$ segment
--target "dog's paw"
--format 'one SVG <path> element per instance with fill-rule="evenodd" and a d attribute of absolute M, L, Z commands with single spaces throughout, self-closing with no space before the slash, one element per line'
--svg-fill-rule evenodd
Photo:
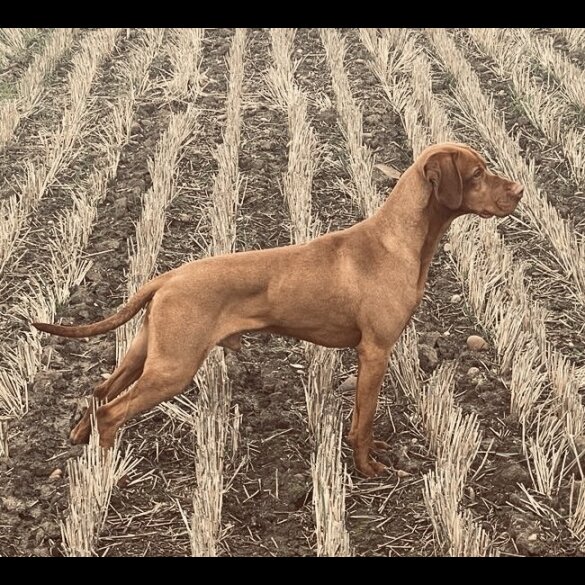
<path fill-rule="evenodd" d="M 90 424 L 89 417 L 83 416 L 76 426 L 71 430 L 70 435 L 70 440 L 71 444 L 75 445 L 80 444 L 85 444 L 89 442 L 91 430 Z"/>
<path fill-rule="evenodd" d="M 388 474 L 388 468 L 383 464 L 377 461 L 370 457 L 368 462 L 364 464 L 356 464 L 356 469 L 363 475 L 370 478 Z"/>

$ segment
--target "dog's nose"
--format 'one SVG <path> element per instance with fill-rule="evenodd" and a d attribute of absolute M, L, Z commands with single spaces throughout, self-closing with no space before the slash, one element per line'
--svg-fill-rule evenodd
<path fill-rule="evenodd" d="M 524 190 L 524 186 L 520 183 L 514 182 L 511 186 L 510 191 L 511 195 L 518 199 L 519 201 L 523 195 Z"/>

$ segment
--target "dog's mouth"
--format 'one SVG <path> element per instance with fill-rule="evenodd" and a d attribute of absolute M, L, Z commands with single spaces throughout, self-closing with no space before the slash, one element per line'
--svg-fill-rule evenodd
<path fill-rule="evenodd" d="M 498 207 L 498 211 L 500 211 L 502 216 L 506 216 L 512 214 L 515 210 L 517 206 L 518 201 L 513 201 L 506 204 L 496 206 Z M 496 215 L 500 215 L 499 213 L 496 213 Z"/>
<path fill-rule="evenodd" d="M 518 200 L 511 199 L 513 200 L 507 200 L 504 202 L 495 201 L 495 208 L 493 211 L 483 210 L 477 214 L 482 218 L 485 219 L 496 217 L 505 217 L 509 215 L 514 212 L 518 204 Z"/>

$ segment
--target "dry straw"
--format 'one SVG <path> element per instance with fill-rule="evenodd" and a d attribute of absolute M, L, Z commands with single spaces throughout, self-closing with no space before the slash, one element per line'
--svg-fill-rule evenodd
<path fill-rule="evenodd" d="M 582 50 L 585 46 L 585 28 L 553 28 L 552 30 L 564 38 L 570 51 L 577 51 Z"/>
<path fill-rule="evenodd" d="M 344 186 L 356 203 L 361 214 L 365 217 L 371 216 L 377 209 L 380 203 L 373 180 L 373 158 L 370 149 L 363 144 L 363 126 L 361 109 L 353 96 L 347 73 L 344 64 L 346 49 L 345 41 L 339 32 L 334 29 L 321 29 L 321 38 L 325 51 L 327 61 L 331 71 L 332 84 L 336 99 L 336 104 L 342 132 L 345 138 L 352 185 Z"/>
<path fill-rule="evenodd" d="M 513 29 L 528 52 L 545 68 L 553 75 L 562 88 L 563 92 L 571 102 L 581 109 L 585 107 L 585 72 L 566 55 L 555 48 L 554 40 L 550 37 L 538 35 L 529 29 Z M 583 29 L 565 29 L 574 31 L 572 35 L 573 41 L 577 41 L 577 48 L 583 51 Z"/>
<path fill-rule="evenodd" d="M 295 64 L 293 62 L 293 52 L 296 29 L 279 28 L 270 30 L 272 49 L 272 63 L 266 75 L 266 86 L 269 100 L 277 107 L 283 111 L 288 112 L 293 99 L 291 94 L 297 90 L 294 79 Z"/>
<path fill-rule="evenodd" d="M 412 38 L 407 29 L 373 29 L 361 28 L 359 32 L 360 39 L 372 57 L 370 68 L 380 81 L 387 96 L 393 95 L 393 85 L 398 79 L 410 66 L 412 60 L 420 50 L 415 47 Z"/>
<path fill-rule="evenodd" d="M 110 116 L 110 122 L 105 124 L 105 131 L 101 136 L 109 169 L 108 177 L 113 179 L 116 175 L 122 148 L 128 144 L 137 106 L 147 93 L 150 87 L 149 80 L 149 72 L 163 40 L 164 29 L 146 29 L 143 34 L 133 45 L 130 52 L 125 60 L 117 64 L 118 76 L 122 78 L 123 88 L 118 96 L 116 105 L 112 110 Z"/>
<path fill-rule="evenodd" d="M 345 510 L 346 470 L 342 463 L 341 443 L 343 423 L 340 399 L 333 394 L 332 389 L 333 373 L 339 366 L 339 356 L 336 351 L 320 346 L 303 343 L 305 354 L 308 363 L 307 374 L 307 381 L 304 386 L 308 417 L 308 425 L 313 445 L 313 451 L 311 455 L 311 467 L 313 483 L 313 500 L 317 541 L 317 556 L 351 556 L 349 537 L 345 522 Z"/>
<path fill-rule="evenodd" d="M 95 547 L 98 535 L 105 523 L 111 495 L 114 486 L 125 476 L 131 473 L 139 461 L 130 455 L 130 450 L 121 456 L 118 440 L 113 449 L 102 449 L 98 442 L 99 438 L 98 433 L 92 430 L 89 444 L 79 458 L 67 460 L 67 474 L 69 478 L 70 498 L 65 521 L 61 523 L 64 556 L 76 557 L 97 556 Z"/>
<path fill-rule="evenodd" d="M 100 29 L 90 35 L 80 51 L 74 55 L 72 59 L 73 69 L 69 77 L 70 95 L 70 104 L 65 109 L 61 123 L 61 129 L 55 140 L 47 143 L 49 155 L 46 160 L 46 175 L 44 179 L 43 191 L 47 189 L 55 180 L 59 171 L 70 164 L 75 157 L 77 141 L 83 138 L 83 134 L 91 119 L 91 113 L 89 100 L 91 88 L 97 74 L 99 66 L 110 56 L 116 44 L 120 29 Z"/>
<path fill-rule="evenodd" d="M 476 415 L 466 416 L 455 404 L 452 391 L 455 363 L 440 367 L 435 371 L 428 384 L 423 386 L 421 370 L 419 364 L 416 331 L 412 323 L 397 343 L 390 364 L 390 372 L 396 386 L 400 387 L 416 406 L 419 419 L 429 442 L 429 447 L 437 459 L 435 471 L 425 475 L 425 502 L 441 549 L 453 556 L 485 556 L 495 554 L 491 549 L 489 540 L 469 510 L 460 511 L 466 478 L 479 451 L 481 439 L 478 421 Z"/>
<path fill-rule="evenodd" d="M 314 130 L 308 121 L 307 106 L 307 100 L 303 93 L 295 88 L 290 93 L 291 99 L 288 110 L 289 146 L 287 171 L 282 182 L 282 191 L 289 210 L 291 241 L 295 243 L 303 243 L 316 236 L 320 230 L 320 222 L 311 217 L 311 194 L 313 177 L 317 169 L 319 158 L 319 150 Z"/>
<path fill-rule="evenodd" d="M 554 84 L 543 84 L 542 80 L 533 76 L 531 60 L 540 59 L 543 53 L 538 48 L 529 42 L 518 42 L 518 36 L 509 32 L 505 29 L 470 29 L 470 34 L 480 47 L 493 61 L 496 72 L 500 77 L 510 80 L 514 91 L 525 113 L 535 127 L 539 128 L 550 142 L 560 145 L 566 158 L 574 178 L 579 186 L 585 178 L 585 150 L 583 146 L 585 131 L 565 121 L 571 118 L 570 105 L 562 91 L 555 88 Z"/>
<path fill-rule="evenodd" d="M 161 28 L 150 28 L 144 30 L 144 33 L 137 42 L 136 49 L 126 63 L 122 67 L 122 72 L 129 82 L 129 86 L 137 97 L 146 95 L 151 85 L 150 74 L 151 64 L 159 53 L 164 38 L 165 30 Z"/>
<path fill-rule="evenodd" d="M 8 352 L 3 355 L 3 366 L 0 370 L 0 416 L 10 418 L 22 416 L 28 411 L 28 381 L 35 376 L 39 366 L 38 359 L 32 358 L 43 350 L 37 337 L 29 334 L 19 339 L 14 348 L 7 347 Z"/>
<path fill-rule="evenodd" d="M 521 370 L 512 374 L 516 391 L 521 383 L 526 390 L 515 395 L 515 410 L 523 423 L 523 449 L 527 455 L 536 490 L 543 494 L 556 489 L 564 468 L 563 464 L 567 443 L 563 437 L 570 439 L 575 428 L 574 421 L 582 421 L 582 408 L 578 408 L 574 399 L 576 372 L 571 369 L 563 374 L 552 373 L 560 367 L 561 357 L 546 340 L 545 321 L 546 313 L 529 295 L 524 284 L 523 267 L 517 262 L 513 263 L 502 239 L 486 221 L 476 225 L 462 217 L 449 231 L 453 252 L 463 280 L 467 283 L 476 313 L 486 327 L 495 334 L 498 351 L 504 365 L 511 364 L 514 356 L 527 351 L 527 360 L 516 360 L 513 365 Z M 557 400 L 556 404 L 570 404 L 569 414 L 562 414 L 564 435 L 557 437 L 551 430 L 560 431 L 558 415 L 553 409 L 539 410 L 536 403 L 541 398 L 543 366 L 550 377 L 567 375 L 572 382 L 564 386 L 571 389 L 572 400 Z M 443 140 L 451 138 L 446 117 L 428 89 L 428 84 L 415 76 L 414 94 L 428 117 L 439 122 L 437 139 Z M 481 268 L 474 269 L 476 249 L 488 258 L 493 270 L 491 275 Z M 457 55 L 451 45 L 444 43 L 442 47 L 444 58 L 452 60 L 453 72 L 463 67 L 455 63 Z M 442 37 L 445 31 L 434 31 L 431 35 Z M 479 290 L 486 300 L 482 304 L 477 293 Z M 519 376 L 531 376 L 519 382 Z M 502 258 L 506 276 L 502 275 Z M 479 90 L 477 84 L 473 84 L 476 94 Z M 540 356 L 540 363 L 535 362 L 535 356 Z M 507 153 L 502 151 L 500 156 L 505 157 Z"/>
<path fill-rule="evenodd" d="M 39 332 L 32 331 L 23 333 L 16 341 L 2 343 L 0 347 L 2 363 L 0 370 L 0 416 L 16 417 L 23 416 L 28 410 L 28 385 L 34 378 L 39 370 L 42 351 Z M 32 277 L 29 282 L 30 291 L 25 291 L 21 302 L 13 308 L 14 316 L 33 321 L 50 322 L 56 311 L 56 299 L 51 290 L 47 290 L 43 287 L 44 283 L 37 278 Z"/>
<path fill-rule="evenodd" d="M 91 232 L 98 204 L 105 195 L 107 177 L 115 176 L 119 157 L 112 154 L 118 153 L 124 142 L 125 130 L 116 133 L 116 127 L 108 122 L 116 119 L 116 112 L 125 107 L 120 101 L 109 119 L 106 119 L 104 140 L 105 158 L 109 163 L 107 168 L 94 171 L 73 193 L 73 207 L 61 215 L 53 225 L 49 238 L 51 258 L 48 268 L 49 277 L 42 280 L 32 278 L 20 301 L 13 308 L 14 314 L 28 321 L 53 321 L 57 305 L 65 302 L 72 287 L 80 282 L 90 265 L 81 255 Z M 3 349 L 4 367 L 0 372 L 0 412 L 15 416 L 25 414 L 28 405 L 27 385 L 35 376 L 41 363 L 42 349 L 39 332 L 32 330 Z"/>
<path fill-rule="evenodd" d="M 16 88 L 16 96 L 12 99 L 3 100 L 0 106 L 0 150 L 1 152 L 13 137 L 15 130 L 22 119 L 31 115 L 39 106 L 45 91 L 45 81 L 71 46 L 74 37 L 72 28 L 60 28 L 51 32 L 42 51 L 34 59 L 18 82 Z"/>
<path fill-rule="evenodd" d="M 89 445 L 79 459 L 67 464 L 71 465 L 70 478 L 70 506 L 62 528 L 65 551 L 68 556 L 87 556 L 95 553 L 94 547 L 106 518 L 108 504 L 113 486 L 121 474 L 120 469 L 125 469 L 124 474 L 138 462 L 127 455 L 120 456 L 118 440 L 111 451 L 103 452 L 98 445 L 97 433 L 93 428 Z M 98 203 L 102 201 L 106 192 L 107 178 L 116 176 L 119 159 L 119 152 L 128 139 L 128 132 L 132 119 L 131 113 L 135 111 L 136 100 L 146 88 L 142 83 L 154 55 L 151 48 L 160 42 L 160 36 L 151 34 L 144 40 L 139 41 L 129 55 L 128 66 L 124 68 L 126 88 L 105 124 L 102 136 L 105 165 L 91 176 L 74 209 L 80 210 L 76 217 L 72 215 L 68 221 L 57 222 L 57 226 L 64 226 L 63 231 L 67 236 L 74 258 L 79 259 L 79 253 L 84 247 L 90 232 Z M 68 266 L 69 273 L 63 275 L 59 270 L 53 271 L 55 284 L 73 281 L 75 272 L 62 256 L 68 248 L 57 248 L 56 266 Z M 67 294 L 68 288 L 64 286 L 61 294 Z"/>
<path fill-rule="evenodd" d="M 476 415 L 464 415 L 460 408 L 456 406 L 452 390 L 454 382 L 455 364 L 451 363 L 447 365 L 441 365 L 433 374 L 427 387 L 423 390 L 419 404 L 423 427 L 428 438 L 430 447 L 437 459 L 437 466 L 449 463 L 454 471 L 453 481 L 461 481 L 462 487 L 471 465 L 477 454 L 480 446 L 481 436 Z"/>
<path fill-rule="evenodd" d="M 585 483 L 583 474 L 582 472 L 579 481 L 572 479 L 571 483 L 570 506 L 569 517 L 567 524 L 573 536 L 579 540 L 582 546 L 585 541 Z"/>
<path fill-rule="evenodd" d="M 109 170 L 92 173 L 87 181 L 74 192 L 72 208 L 60 216 L 51 231 L 51 261 L 49 265 L 49 279 L 30 278 L 29 289 L 13 309 L 13 313 L 29 321 L 53 321 L 56 304 L 65 302 L 72 287 L 80 282 L 90 265 L 81 255 L 92 228 L 97 205 L 105 194 L 106 178 L 115 174 L 115 169 L 110 165 Z M 39 369 L 42 350 L 39 333 L 35 330 L 24 334 L 16 343 L 12 343 L 2 352 L 4 367 L 0 373 L 0 408 L 5 414 L 23 415 L 28 407 L 27 386 Z M 36 168 L 28 164 L 27 182 L 20 191 L 29 195 L 18 199 L 8 199 L 7 209 L 11 205 L 13 212 L 8 214 L 13 220 L 11 233 L 3 230 L 0 244 L 10 243 L 10 247 L 0 248 L 0 268 L 4 265 L 21 239 L 16 238 L 27 216 L 48 185 L 50 176 L 45 167 Z M 97 65 L 112 50 L 116 35 L 116 31 L 98 32 L 87 40 L 81 55 L 74 58 L 77 65 L 71 75 L 72 80 L 82 75 L 95 76 Z M 77 132 L 84 125 L 83 118 L 90 86 L 87 80 L 80 84 L 84 90 L 77 93 L 68 111 L 76 111 L 75 115 L 64 115 L 70 122 L 77 121 Z M 121 137 L 107 135 L 105 142 L 106 159 L 117 163 L 120 158 L 109 154 L 120 150 L 122 143 Z M 67 139 L 57 138 L 52 144 L 72 143 L 74 132 L 68 129 Z M 51 166 L 54 176 L 59 167 L 53 158 Z"/>
<path fill-rule="evenodd" d="M 241 179 L 239 174 L 238 163 L 241 127 L 241 108 L 243 88 L 244 60 L 246 41 L 246 29 L 236 29 L 232 43 L 228 62 L 229 70 L 229 81 L 226 108 L 226 126 L 223 133 L 223 142 L 218 146 L 215 156 L 218 166 L 218 171 L 214 178 L 213 190 L 209 209 L 210 221 L 213 227 L 212 232 L 212 240 L 209 251 L 211 255 L 221 254 L 234 251 L 236 226 L 235 222 L 240 198 Z"/>
<path fill-rule="evenodd" d="M 0 217 L 7 217 L 7 221 L 1 230 L 0 243 L 0 269 L 5 269 L 13 251 L 24 239 L 22 231 L 29 216 L 45 193 L 56 181 L 59 173 L 71 163 L 77 155 L 80 148 L 78 143 L 89 122 L 88 110 L 89 93 L 99 65 L 113 51 L 118 33 L 118 29 L 105 29 L 91 33 L 84 44 L 81 52 L 76 54 L 73 59 L 73 69 L 69 77 L 70 101 L 63 114 L 60 130 L 49 139 L 41 136 L 41 143 L 44 155 L 42 161 L 36 165 L 27 160 L 24 165 L 25 179 L 19 183 L 18 193 L 12 196 L 0 209 Z"/>
<path fill-rule="evenodd" d="M 197 485 L 193 492 L 193 513 L 188 527 L 190 536 L 192 556 L 217 556 L 217 550 L 221 535 L 221 517 L 223 496 L 224 468 L 224 457 L 231 400 L 231 389 L 223 352 L 220 348 L 215 348 L 200 369 L 196 378 L 199 391 L 198 403 L 193 418 L 193 426 L 196 437 L 195 453 L 195 468 Z"/>
<path fill-rule="evenodd" d="M 546 313 L 530 296 L 526 288 L 523 264 L 515 260 L 491 222 L 482 222 L 472 218 L 461 218 L 453 224 L 449 233 L 454 256 L 463 281 L 467 283 L 469 303 L 486 328 L 493 330 L 496 336 L 496 344 L 503 363 L 503 369 L 507 369 L 514 355 L 518 354 L 529 338 L 539 346 L 541 357 L 547 346 L 544 322 L 547 317 Z M 429 119 L 429 125 L 434 128 L 433 134 L 439 140 L 452 140 L 453 136 L 449 127 L 447 115 L 433 95 L 426 81 L 430 76 L 430 70 L 425 59 L 420 55 L 413 72 L 413 82 L 414 96 L 420 104 L 421 109 Z M 540 385 L 535 377 L 535 387 Z"/>
<path fill-rule="evenodd" d="M 311 344 L 306 344 L 305 349 L 305 355 L 308 362 L 308 369 L 307 382 L 303 382 L 308 415 L 308 422 L 309 432 L 315 438 L 322 423 L 322 416 L 326 409 L 326 405 L 331 399 L 330 392 L 331 392 L 333 372 L 339 365 L 339 360 L 337 352 L 324 347 Z"/>
<path fill-rule="evenodd" d="M 404 77 L 410 70 L 412 62 L 421 60 L 424 67 L 424 61 L 419 58 L 420 51 L 410 33 L 403 29 L 382 29 L 379 37 L 374 29 L 360 29 L 360 38 L 370 55 L 369 65 L 372 71 L 377 77 L 388 100 L 392 106 L 401 117 L 405 129 L 410 138 L 414 155 L 417 156 L 431 141 L 429 133 L 418 121 L 418 113 L 412 102 L 412 91 Z M 414 72 L 418 72 L 418 67 L 412 67 Z"/>
<path fill-rule="evenodd" d="M 168 126 L 157 144 L 154 156 L 148 165 L 152 180 L 152 187 L 144 194 L 142 214 L 136 228 L 136 239 L 130 243 L 132 251 L 129 261 L 128 288 L 128 296 L 134 294 L 154 273 L 157 258 L 163 239 L 165 224 L 165 211 L 175 196 L 174 184 L 177 164 L 184 154 L 184 148 L 193 137 L 196 130 L 197 110 L 189 106 L 185 112 L 171 114 Z M 136 317 L 116 330 L 118 363 L 126 353 L 130 342 L 135 336 L 140 324 L 140 317 Z"/>
<path fill-rule="evenodd" d="M 18 244 L 18 237 L 25 211 L 22 200 L 18 197 L 12 196 L 0 202 L 0 275 L 2 274 L 8 261 L 12 256 Z"/>
<path fill-rule="evenodd" d="M 313 178 L 318 165 L 319 151 L 315 133 L 308 119 L 307 98 L 294 82 L 294 74 L 295 66 L 292 60 L 293 45 L 295 34 L 295 29 L 271 29 L 273 63 L 266 76 L 269 99 L 287 115 L 289 141 L 288 166 L 282 182 L 282 191 L 289 210 L 291 242 L 302 243 L 317 235 L 320 228 L 319 224 L 311 219 L 311 194 Z"/>
<path fill-rule="evenodd" d="M 200 391 L 193 418 L 194 431 L 196 435 L 195 456 L 195 471 L 197 484 L 193 491 L 193 512 L 190 522 L 183 516 L 189 532 L 192 556 L 217 556 L 222 534 L 221 526 L 224 478 L 224 454 L 230 426 L 232 430 L 232 460 L 238 445 L 239 415 L 237 409 L 230 425 L 231 391 L 223 349 L 214 348 L 199 371 L 196 380 Z M 245 29 L 235 29 L 228 61 L 229 76 L 226 109 L 226 127 L 223 134 L 223 142 L 218 147 L 216 154 L 219 169 L 214 179 L 209 216 L 211 234 L 208 255 L 222 254 L 233 251 L 235 243 L 236 218 L 238 209 L 240 180 L 238 166 L 238 155 L 240 144 L 241 112 L 246 34 Z"/>
<path fill-rule="evenodd" d="M 555 49 L 552 39 L 539 37 L 526 30 L 519 29 L 519 37 L 522 43 L 514 45 L 522 49 L 535 61 L 556 79 L 560 89 L 554 93 L 563 115 L 558 116 L 558 123 L 552 120 L 548 123 L 555 128 L 560 125 L 560 120 L 566 120 L 571 109 L 581 112 L 585 106 L 585 73 L 563 54 Z M 585 133 L 579 120 L 571 116 L 576 123 L 571 124 L 558 131 L 558 137 L 557 142 L 561 144 L 573 175 L 581 189 L 585 178 Z M 578 31 L 583 29 L 569 29 Z"/>
<path fill-rule="evenodd" d="M 535 421 L 530 430 L 531 436 L 523 436 L 523 449 L 527 460 L 528 468 L 535 490 L 542 495 L 550 498 L 558 492 L 567 460 L 569 444 L 563 421 L 543 408 L 535 417 Z M 522 427 L 524 435 L 526 427 Z"/>
<path fill-rule="evenodd" d="M 562 415 L 568 436 L 578 436 L 583 433 L 583 409 L 576 398 L 578 386 L 575 369 L 570 367 L 567 362 L 546 340 L 544 322 L 546 314 L 529 296 L 524 284 L 523 268 L 516 262 L 511 269 L 511 274 L 501 283 L 506 294 L 500 298 L 501 313 L 511 315 L 508 319 L 502 318 L 496 328 L 496 334 L 500 346 L 506 346 L 504 357 L 509 362 L 531 336 L 537 344 L 550 380 L 560 379 L 564 381 L 562 387 L 566 392 L 563 399 L 556 401 L 567 406 Z M 466 97 L 468 105 L 475 104 L 475 110 L 480 103 L 488 113 L 492 102 L 481 100 L 477 94 L 481 94 L 477 79 L 445 31 L 433 31 L 430 35 L 452 71 L 462 75 L 456 82 L 462 86 L 461 97 Z M 480 231 L 486 252 L 492 251 L 492 255 L 500 259 L 506 254 L 506 249 L 499 235 L 480 224 L 484 231 Z M 516 150 L 508 151 L 500 148 L 502 166 L 510 169 L 510 174 L 517 176 L 522 174 L 524 163 L 517 155 Z M 578 262 L 579 254 L 574 253 L 580 247 L 572 248 L 567 242 L 569 236 L 561 238 L 566 244 L 563 248 L 568 256 L 570 248 L 574 260 Z M 501 127 L 494 122 L 493 112 L 483 120 L 497 134 Z M 540 377 L 535 367 L 527 372 L 534 376 L 532 383 L 536 386 L 540 385 Z M 557 415 L 551 411 L 551 419 L 544 428 L 554 428 Z M 547 205 L 540 208 L 541 213 L 546 214 L 553 208 Z M 550 452 L 548 442 L 542 446 L 543 452 Z M 516 345 L 515 349 L 509 337 L 512 331 Z M 543 438 L 549 436 L 539 431 L 537 436 Z M 551 222 L 547 225 L 559 227 L 559 223 Z M 470 232 L 466 231 L 464 239 L 470 238 Z M 561 388 L 560 384 L 552 382 L 554 387 Z M 552 468 L 559 469 L 552 460 Z M 557 213 L 553 210 L 551 217 Z M 523 208 L 531 204 L 528 202 Z"/>
<path fill-rule="evenodd" d="M 524 428 L 533 419 L 536 412 L 536 407 L 543 392 L 546 379 L 543 369 L 539 345 L 532 339 L 528 339 L 521 350 L 514 355 L 512 363 L 512 372 L 510 384 L 510 415 L 518 420 Z"/>
<path fill-rule="evenodd" d="M 451 389 L 456 365 L 452 364 L 436 369 L 427 387 L 421 394 L 420 408 L 423 427 L 429 439 L 429 444 L 437 459 L 434 473 L 430 472 L 424 476 L 425 487 L 423 491 L 424 500 L 440 546 L 449 556 L 493 556 L 490 540 L 469 509 L 460 510 L 464 486 L 473 461 L 479 451 L 481 440 L 479 424 L 475 415 L 466 415 L 455 405 Z"/>
<path fill-rule="evenodd" d="M 189 28 L 187 29 L 172 29 L 171 38 L 168 48 L 168 52 L 172 69 L 172 76 L 166 85 L 166 89 L 171 99 L 194 101 L 201 91 L 201 77 L 200 68 L 203 36 L 205 30 L 201 28 Z"/>
<path fill-rule="evenodd" d="M 2 28 L 0 31 L 0 66 L 4 67 L 4 61 L 18 56 L 26 51 L 28 44 L 32 38 L 38 34 L 38 29 L 34 28 Z"/>
<path fill-rule="evenodd" d="M 0 460 L 7 459 L 9 456 L 8 431 L 8 420 L 4 417 L 0 417 Z"/>
<path fill-rule="evenodd" d="M 166 208 L 172 201 L 176 194 L 174 189 L 176 168 L 184 153 L 184 149 L 192 139 L 196 131 L 198 111 L 191 103 L 184 112 L 171 114 L 167 128 L 162 135 L 156 147 L 153 159 L 149 160 L 148 168 L 152 178 L 152 186 L 143 196 L 142 215 L 136 227 L 135 241 L 130 241 L 131 252 L 129 261 L 128 292 L 129 297 L 135 292 L 152 276 L 163 238 Z M 152 63 L 161 47 L 164 35 L 164 29 L 149 29 L 137 45 L 122 71 L 127 83 L 126 93 L 121 100 L 120 115 L 114 119 L 114 132 L 122 144 L 128 140 L 132 117 L 128 116 L 128 111 L 133 109 L 138 100 L 142 99 L 150 89 L 149 72 Z M 141 317 L 136 317 L 116 330 L 116 342 L 117 362 L 120 363 L 139 327 Z M 193 79 L 198 78 L 198 71 L 189 70 L 189 76 Z M 167 82 L 168 86 L 176 87 L 172 77 Z M 199 66 L 199 58 L 191 62 Z M 132 107 L 125 105 L 128 101 Z"/>
<path fill-rule="evenodd" d="M 73 194 L 73 204 L 72 208 L 58 217 L 51 231 L 51 260 L 49 266 L 51 286 L 58 304 L 64 304 L 67 300 L 72 289 L 81 283 L 91 265 L 90 261 L 82 257 L 83 250 L 86 246 L 92 231 L 94 222 L 97 216 L 97 205 L 106 197 L 107 179 L 106 172 L 95 171 L 89 178 L 78 192 Z"/>
<path fill-rule="evenodd" d="M 547 491 L 557 484 L 559 478 L 551 479 L 561 470 L 552 457 L 560 447 L 567 448 L 567 443 L 560 441 L 550 443 L 550 433 L 544 433 L 534 426 L 537 420 L 540 428 L 544 424 L 555 428 L 558 421 L 562 419 L 564 431 L 569 436 L 580 436 L 583 432 L 583 409 L 578 399 L 578 379 L 574 368 L 547 341 L 544 327 L 545 313 L 536 303 L 532 302 L 523 282 L 523 271 L 520 264 L 512 265 L 506 278 L 499 279 L 482 263 L 473 268 L 476 262 L 473 250 L 468 248 L 482 249 L 481 229 L 474 233 L 468 232 L 457 235 L 452 234 L 453 253 L 456 258 L 462 280 L 466 282 L 469 292 L 476 288 L 485 291 L 486 301 L 479 304 L 470 303 L 484 326 L 494 335 L 502 369 L 511 369 L 511 414 L 517 418 L 523 427 L 523 448 L 533 462 L 534 478 L 541 478 L 548 473 L 548 480 L 538 479 L 534 487 L 543 494 L 543 485 L 548 485 Z M 491 258 L 505 259 L 507 251 L 499 238 L 493 241 L 494 247 L 491 253 Z M 548 399 L 552 406 L 543 411 L 539 410 L 539 405 L 545 397 L 546 377 L 550 381 Z M 546 458 L 551 455 L 549 471 L 545 472 Z M 498 273 L 497 263 L 493 263 L 494 269 Z M 470 292 L 470 299 L 475 298 L 474 293 Z"/>
<path fill-rule="evenodd" d="M 90 177 L 87 186 L 74 196 L 74 205 L 72 209 L 62 214 L 56 221 L 49 237 L 51 258 L 48 268 L 48 279 L 30 278 L 30 291 L 13 308 L 14 314 L 28 321 L 53 321 L 57 305 L 66 302 L 71 289 L 81 282 L 91 264 L 82 258 L 82 252 L 88 240 L 96 213 L 97 202 L 105 195 L 105 178 L 96 173 Z M 41 364 L 42 349 L 39 332 L 33 330 L 20 337 L 14 347 L 7 348 L 4 352 L 6 370 L 0 373 L 0 407 L 4 413 L 16 416 L 25 414 L 27 409 L 27 386 L 29 381 L 33 380 Z"/>
<path fill-rule="evenodd" d="M 585 408 L 582 403 L 580 392 L 580 384 L 577 378 L 574 364 L 570 363 L 568 359 L 555 351 L 549 344 L 546 348 L 546 366 L 549 379 L 551 384 L 550 395 L 552 401 L 551 406 L 557 417 L 563 420 L 565 429 L 569 437 L 582 438 L 585 433 Z"/>
<path fill-rule="evenodd" d="M 82 254 L 91 233 L 97 210 L 97 205 L 106 194 L 106 178 L 103 173 L 93 173 L 85 184 L 73 197 L 74 204 L 72 208 L 59 216 L 50 231 L 49 238 L 51 259 L 48 265 L 48 277 L 41 280 L 33 276 L 29 285 L 31 290 L 13 308 L 14 313 L 24 319 L 45 322 L 54 320 L 56 306 L 66 302 L 73 287 L 79 285 L 92 263 L 83 258 Z M 0 408 L 5 414 L 22 415 L 27 412 L 27 386 L 29 381 L 34 379 L 41 365 L 42 347 L 40 342 L 41 334 L 34 329 L 19 338 L 14 347 L 7 348 L 4 354 L 6 371 L 0 372 Z"/>
<path fill-rule="evenodd" d="M 349 535 L 345 523 L 345 484 L 344 479 L 347 474 L 346 468 L 342 463 L 342 452 L 341 448 L 342 428 L 341 401 L 330 399 L 322 415 L 315 437 L 315 449 L 311 456 L 311 464 L 313 484 L 313 502 L 316 526 L 317 544 L 317 556 L 349 556 L 353 553 L 350 548 Z"/>
<path fill-rule="evenodd" d="M 497 556 L 497 551 L 492 550 L 490 538 L 483 528 L 477 523 L 469 509 L 461 509 L 460 502 L 460 495 L 452 489 L 452 475 L 458 473 L 447 464 L 440 467 L 424 476 L 423 496 L 427 510 L 439 542 L 441 553 L 454 557 L 470 557 Z"/>

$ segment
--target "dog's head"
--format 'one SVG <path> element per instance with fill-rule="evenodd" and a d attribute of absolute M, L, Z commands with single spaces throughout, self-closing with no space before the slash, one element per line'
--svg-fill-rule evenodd
<path fill-rule="evenodd" d="M 486 218 L 495 216 L 505 217 L 514 211 L 523 194 L 524 187 L 517 182 L 498 176 L 488 170 L 484 159 L 474 150 L 465 144 L 453 143 L 441 143 L 426 148 L 419 157 L 419 169 L 430 186 L 432 195 L 439 204 L 458 215 L 474 213 Z"/>

